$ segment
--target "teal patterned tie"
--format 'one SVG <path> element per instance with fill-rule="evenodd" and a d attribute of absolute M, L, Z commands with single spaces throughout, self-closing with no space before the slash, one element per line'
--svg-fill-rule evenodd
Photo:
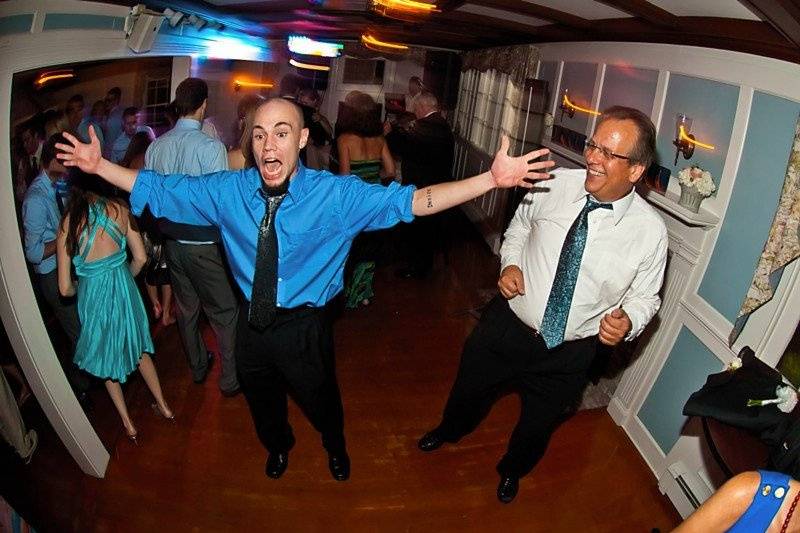
<path fill-rule="evenodd" d="M 568 231 L 561 251 L 553 283 L 540 329 L 549 350 L 563 343 L 565 329 L 568 317 L 587 237 L 588 223 L 588 214 L 597 208 L 612 209 L 612 205 L 597 203 L 587 196 L 587 202 Z"/>

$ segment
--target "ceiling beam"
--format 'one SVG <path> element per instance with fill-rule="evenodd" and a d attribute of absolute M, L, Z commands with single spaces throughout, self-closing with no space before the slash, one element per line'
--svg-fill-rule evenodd
<path fill-rule="evenodd" d="M 656 26 L 672 28 L 679 28 L 680 18 L 665 10 L 645 0 L 594 0 L 596 1 L 627 13 L 635 17 L 638 17 Z"/>
<path fill-rule="evenodd" d="M 511 11 L 511 17 L 515 13 L 550 21 L 556 23 L 569 27 L 586 30 L 590 30 L 593 25 L 592 21 L 558 10 L 521 0 L 470 0 L 468 3 L 501 10 Z"/>
<path fill-rule="evenodd" d="M 796 47 L 800 47 L 800 7 L 797 3 L 790 0 L 740 0 L 740 2 L 753 11 L 764 21 L 768 23 L 786 39 Z"/>

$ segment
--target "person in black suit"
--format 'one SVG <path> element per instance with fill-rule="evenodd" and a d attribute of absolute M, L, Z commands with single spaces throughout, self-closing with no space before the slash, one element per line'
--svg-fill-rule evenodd
<path fill-rule="evenodd" d="M 431 92 L 423 91 L 414 98 L 412 110 L 416 118 L 407 128 L 394 128 L 387 122 L 385 129 L 387 141 L 393 154 L 400 157 L 402 162 L 401 171 L 403 184 L 413 184 L 419 189 L 450 180 L 454 154 L 454 137 L 449 125 L 440 112 L 437 98 Z M 436 244 L 439 239 L 441 220 L 438 216 L 417 219 L 411 224 L 407 241 L 414 244 L 408 247 L 408 268 L 400 271 L 399 276 L 423 278 L 431 271 Z"/>

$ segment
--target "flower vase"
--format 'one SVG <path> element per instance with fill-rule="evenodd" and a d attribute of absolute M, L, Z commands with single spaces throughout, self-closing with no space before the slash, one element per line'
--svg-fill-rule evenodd
<path fill-rule="evenodd" d="M 681 184 L 681 192 L 678 204 L 692 212 L 697 213 L 704 196 L 699 193 L 696 188 Z"/>

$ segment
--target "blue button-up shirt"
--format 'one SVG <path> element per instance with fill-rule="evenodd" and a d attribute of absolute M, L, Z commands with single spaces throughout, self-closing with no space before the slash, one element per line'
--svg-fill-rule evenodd
<path fill-rule="evenodd" d="M 408 222 L 413 219 L 412 204 L 415 187 L 392 183 L 388 187 L 367 184 L 354 176 L 336 176 L 326 171 L 309 170 L 298 163 L 297 173 L 291 178 L 287 194 L 280 206 L 275 221 L 279 253 L 277 302 L 280 307 L 322 306 L 342 290 L 344 265 L 353 240 L 360 232 L 388 228 L 402 221 Z M 261 179 L 257 168 L 221 172 L 194 178 L 182 175 L 163 176 L 147 170 L 140 171 L 130 197 L 133 212 L 138 215 L 147 204 L 155 216 L 193 225 L 212 224 L 220 228 L 224 247 L 235 279 L 246 298 L 250 299 L 252 291 L 259 227 L 266 210 L 266 201 L 259 192 Z"/>
<path fill-rule="evenodd" d="M 128 136 L 124 130 L 116 139 L 110 148 L 109 155 L 111 161 L 117 163 L 123 159 L 127 151 L 133 136 Z M 155 139 L 155 133 L 149 126 L 143 125 L 138 125 L 135 133 L 144 132 L 148 134 L 151 139 Z"/>
<path fill-rule="evenodd" d="M 34 271 L 40 274 L 47 274 L 56 269 L 56 254 L 44 258 L 44 249 L 47 242 L 55 240 L 58 227 L 61 218 L 58 208 L 55 189 L 51 180 L 43 171 L 32 182 L 25 195 L 22 208 L 22 214 L 24 230 L 24 249 L 27 260 L 33 265 Z"/>
<path fill-rule="evenodd" d="M 201 131 L 201 123 L 197 120 L 186 118 L 180 118 L 172 129 L 165 133 L 148 147 L 145 158 L 145 168 L 150 169 L 162 174 L 180 173 L 195 176 L 228 169 L 227 153 L 224 144 Z"/>

